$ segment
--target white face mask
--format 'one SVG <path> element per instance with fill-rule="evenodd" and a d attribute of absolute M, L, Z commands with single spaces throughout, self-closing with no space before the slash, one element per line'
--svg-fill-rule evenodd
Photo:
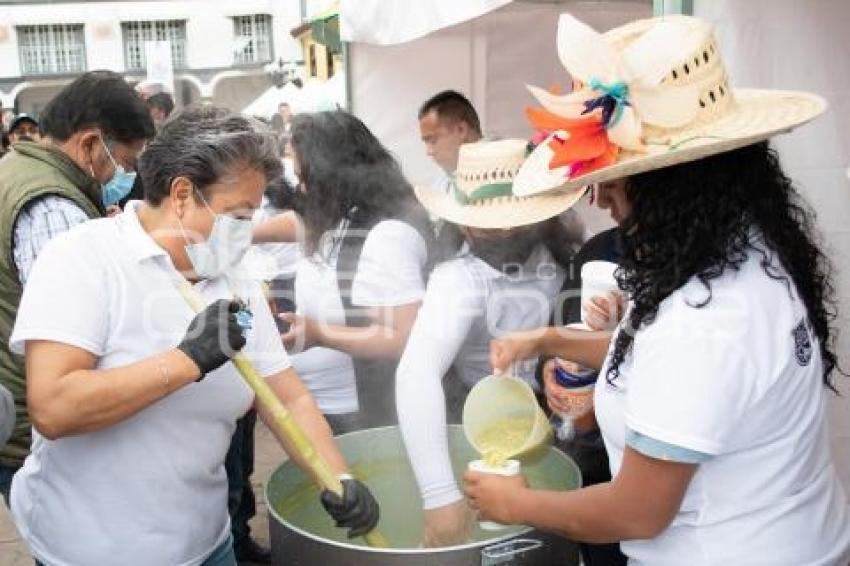
<path fill-rule="evenodd" d="M 207 241 L 191 244 L 184 230 L 183 235 L 187 242 L 185 248 L 194 271 L 199 278 L 212 279 L 227 273 L 239 263 L 251 246 L 253 227 L 250 220 L 241 220 L 226 215 L 214 213 L 199 191 L 198 193 L 206 207 L 214 217 L 214 222 L 212 230 Z M 181 232 L 184 229 L 180 223 Z"/>

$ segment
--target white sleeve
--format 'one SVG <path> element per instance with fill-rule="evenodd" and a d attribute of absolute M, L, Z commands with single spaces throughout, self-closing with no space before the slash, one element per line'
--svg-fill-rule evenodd
<path fill-rule="evenodd" d="M 425 296 L 396 374 L 396 401 L 401 431 L 411 464 L 422 495 L 424 509 L 430 509 L 446 505 L 461 499 L 462 495 L 456 483 L 449 454 L 444 393 L 442 387 L 442 378 L 451 366 L 463 343 L 475 318 L 480 315 L 482 307 L 474 281 L 463 270 L 459 262 L 437 267 L 430 279 Z"/>
<path fill-rule="evenodd" d="M 424 271 L 428 253 L 425 241 L 415 228 L 405 222 L 396 220 L 387 220 L 379 223 L 369 232 L 364 243 L 355 275 L 352 284 L 352 304 L 364 307 L 393 307 L 417 302 L 421 300 L 425 292 Z"/>
<path fill-rule="evenodd" d="M 89 242 L 74 231 L 58 236 L 49 242 L 41 251 L 30 272 L 17 313 L 15 324 L 10 340 L 10 347 L 13 352 L 23 354 L 25 342 L 31 340 L 43 340 L 59 342 L 83 349 L 99 357 L 104 354 L 108 337 L 109 317 L 108 308 L 109 302 L 108 277 L 95 242 Z"/>
<path fill-rule="evenodd" d="M 283 346 L 281 337 L 267 301 L 259 284 L 254 283 L 251 295 L 251 308 L 253 315 L 253 326 L 248 335 L 248 341 L 244 351 L 262 377 L 267 378 L 273 376 L 290 367 L 292 364 Z"/>
<path fill-rule="evenodd" d="M 672 305 L 662 310 L 654 323 L 643 329 L 636 336 L 626 392 L 626 424 L 632 431 L 665 443 L 710 455 L 719 455 L 729 448 L 741 421 L 760 397 L 758 373 L 754 359 L 759 350 L 752 348 L 760 337 L 747 338 L 746 312 L 718 312 L 720 305 L 710 304 L 701 309 L 685 305 L 677 295 Z"/>

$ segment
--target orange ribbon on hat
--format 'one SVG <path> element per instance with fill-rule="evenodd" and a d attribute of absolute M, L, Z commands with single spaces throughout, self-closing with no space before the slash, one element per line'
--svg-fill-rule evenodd
<path fill-rule="evenodd" d="M 620 148 L 609 140 L 605 125 L 600 116 L 595 115 L 579 118 L 566 118 L 555 114 L 545 109 L 528 107 L 526 111 L 527 118 L 535 128 L 549 136 L 547 144 L 554 154 L 549 164 L 550 169 L 556 169 L 560 167 L 568 167 L 568 178 L 591 172 L 616 162 Z"/>

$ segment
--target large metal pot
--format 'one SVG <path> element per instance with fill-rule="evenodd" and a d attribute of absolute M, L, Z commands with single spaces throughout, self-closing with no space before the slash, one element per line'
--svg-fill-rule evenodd
<path fill-rule="evenodd" d="M 348 541 L 344 532 L 334 527 L 318 502 L 318 488 L 290 461 L 284 462 L 273 474 L 266 487 L 266 497 L 269 504 L 273 564 L 280 566 L 390 566 L 396 564 L 408 566 L 513 565 L 533 566 L 578 564 L 578 550 L 575 544 L 564 539 L 526 527 L 512 527 L 496 532 L 476 529 L 470 543 L 438 549 L 418 549 L 422 528 L 421 500 L 398 428 L 386 427 L 355 432 L 337 437 L 337 443 L 357 476 L 369 485 L 381 505 L 382 516 L 378 528 L 396 548 L 380 549 L 366 547 L 362 541 Z M 524 465 L 523 473 L 533 487 L 558 490 L 575 489 L 581 485 L 580 473 L 574 462 L 554 447 L 534 462 Z M 449 428 L 449 443 L 457 478 L 477 455 L 466 440 L 461 427 L 454 425 Z"/>

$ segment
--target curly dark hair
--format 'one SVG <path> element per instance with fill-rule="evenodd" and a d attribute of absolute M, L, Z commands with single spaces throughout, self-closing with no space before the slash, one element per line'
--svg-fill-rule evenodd
<path fill-rule="evenodd" d="M 299 177 L 306 190 L 302 197 L 301 214 L 305 227 L 305 251 L 311 255 L 319 250 L 321 239 L 325 233 L 336 228 L 342 219 L 356 220 L 358 226 L 369 228 L 380 220 L 391 219 L 405 220 L 421 233 L 429 246 L 433 240 L 433 228 L 425 210 L 416 199 L 412 187 L 403 174 L 399 165 L 392 155 L 360 120 L 351 114 L 343 111 L 327 111 L 295 116 L 292 125 L 292 141 L 299 170 Z"/>
<path fill-rule="evenodd" d="M 628 179 L 626 189 L 632 210 L 621 226 L 624 237 L 624 256 L 616 275 L 620 287 L 629 294 L 633 304 L 628 320 L 617 334 L 611 362 L 606 377 L 610 384 L 619 376 L 619 367 L 632 347 L 635 333 L 654 322 L 661 302 L 695 276 L 708 290 L 706 301 L 693 306 L 700 308 L 711 302 L 711 281 L 720 277 L 728 270 L 739 270 L 750 252 L 760 254 L 763 271 L 770 277 L 788 283 L 789 276 L 806 308 L 810 322 L 819 340 L 824 369 L 823 383 L 833 389 L 830 377 L 837 366 L 832 326 L 836 313 L 830 263 L 821 249 L 815 232 L 813 211 L 803 201 L 782 169 L 777 155 L 765 142 L 695 161 L 637 175 Z M 773 257 L 780 263 L 787 275 L 771 267 Z M 759 236 L 753 238 L 753 228 Z"/>

